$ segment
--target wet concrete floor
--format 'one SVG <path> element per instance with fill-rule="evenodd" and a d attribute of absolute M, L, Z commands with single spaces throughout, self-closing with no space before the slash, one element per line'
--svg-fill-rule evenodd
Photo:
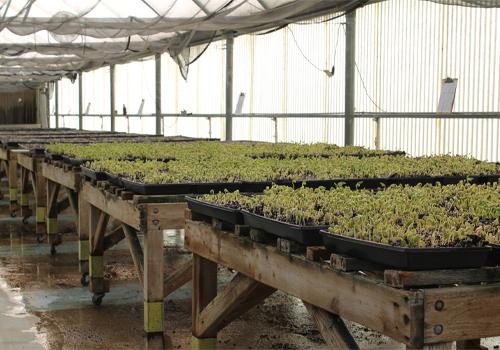
<path fill-rule="evenodd" d="M 64 243 L 58 247 L 57 256 L 50 256 L 48 245 L 36 243 L 33 222 L 23 225 L 18 218 L 6 218 L 6 208 L 0 208 L 0 349 L 140 349 L 144 348 L 142 291 L 137 281 L 132 261 L 124 241 L 105 254 L 105 275 L 111 282 L 110 292 L 106 295 L 101 306 L 93 306 L 88 288 L 81 286 L 78 270 L 76 235 L 72 217 L 62 217 L 61 227 Z M 277 291 L 262 304 L 254 308 L 221 331 L 218 336 L 218 347 L 226 349 L 323 349 L 327 348 L 301 301 Z M 169 296 L 165 304 L 165 338 L 169 349 L 190 349 L 191 331 L 191 286 L 188 284 Z M 399 349 L 403 347 L 388 338 L 350 322 L 349 326 L 361 347 L 367 349 Z M 166 267 L 168 271 L 191 256 L 182 249 L 182 234 L 178 231 L 166 231 L 164 237 Z M 233 273 L 222 267 L 219 271 L 219 278 L 222 284 L 231 278 Z M 487 344 L 492 347 L 496 344 L 490 340 Z"/>

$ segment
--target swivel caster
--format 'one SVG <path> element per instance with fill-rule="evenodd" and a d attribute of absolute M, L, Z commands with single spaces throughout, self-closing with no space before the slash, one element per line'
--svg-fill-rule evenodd
<path fill-rule="evenodd" d="M 38 243 L 43 243 L 44 241 L 44 236 L 42 235 L 37 235 L 37 238 L 36 239 Z"/>
<path fill-rule="evenodd" d="M 11 211 L 10 214 L 11 217 L 14 218 L 18 215 L 17 214 L 15 211 Z"/>
<path fill-rule="evenodd" d="M 56 255 L 57 251 L 56 250 L 56 246 L 53 244 L 52 244 L 50 249 L 50 253 L 52 256 Z"/>
<path fill-rule="evenodd" d="M 97 306 L 101 305 L 103 297 L 105 296 L 105 293 L 94 293 L 92 297 L 92 303 L 96 306 Z"/>
<path fill-rule="evenodd" d="M 80 282 L 82 286 L 88 286 L 89 284 L 89 274 L 87 273 L 83 273 L 81 277 Z"/>
<path fill-rule="evenodd" d="M 23 217 L 22 222 L 23 224 L 27 224 L 28 222 L 29 216 L 25 216 L 27 217 Z"/>

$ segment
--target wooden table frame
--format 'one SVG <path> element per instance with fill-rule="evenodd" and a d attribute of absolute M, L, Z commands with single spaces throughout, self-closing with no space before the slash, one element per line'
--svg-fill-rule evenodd
<path fill-rule="evenodd" d="M 112 186 L 106 182 L 99 182 L 95 184 L 85 181 L 82 185 L 79 192 L 79 233 L 81 244 L 86 235 L 88 239 L 90 290 L 94 293 L 93 300 L 98 305 L 109 288 L 104 278 L 103 254 L 112 244 L 126 238 L 138 277 L 144 292 L 144 330 L 146 334 L 146 347 L 155 349 L 164 347 L 164 299 L 171 293 L 186 283 L 191 280 L 192 261 L 186 262 L 165 279 L 164 273 L 163 252 L 163 229 L 184 229 L 184 211 L 187 205 L 183 201 L 183 196 L 145 196 L 135 195 Z M 116 233 L 104 234 L 104 230 L 111 217 L 121 225 L 121 230 Z M 142 248 L 137 234 L 144 234 L 144 243 Z"/>
<path fill-rule="evenodd" d="M 9 203 L 10 215 L 14 218 L 19 210 L 18 199 L 18 155 L 23 154 L 28 152 L 28 150 L 22 149 L 9 149 L 5 147 L 0 147 L 0 166 L 1 170 L 5 172 L 7 179 L 8 185 Z M 21 200 L 28 199 L 25 197 L 21 197 Z"/>
<path fill-rule="evenodd" d="M 266 298 L 275 290 L 280 290 L 303 300 L 328 345 L 337 348 L 358 348 L 341 319 L 349 319 L 388 336 L 410 348 L 451 349 L 452 342 L 457 341 L 457 349 L 479 348 L 480 338 L 500 335 L 500 268 L 450 270 L 443 280 L 447 286 L 436 287 L 412 286 L 430 282 L 422 281 L 423 276 L 436 284 L 436 278 L 445 276 L 443 271 L 417 273 L 387 270 L 380 276 L 339 270 L 335 268 L 338 259 L 313 261 L 315 252 L 308 249 L 306 255 L 291 253 L 288 241 L 278 239 L 277 246 L 255 242 L 254 234 L 248 234 L 249 227 L 226 228 L 215 220 L 198 215 L 186 210 L 185 247 L 193 252 L 193 304 L 192 345 L 194 349 L 215 348 L 217 332 L 243 313 Z M 217 263 L 238 272 L 234 279 L 217 293 Z M 469 278 L 475 279 L 475 285 L 451 286 Z M 482 278 L 489 281 L 490 276 L 493 284 L 478 284 L 478 280 Z"/>

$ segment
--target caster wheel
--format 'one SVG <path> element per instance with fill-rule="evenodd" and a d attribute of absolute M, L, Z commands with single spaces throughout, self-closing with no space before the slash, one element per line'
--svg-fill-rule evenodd
<path fill-rule="evenodd" d="M 38 243 L 43 243 L 44 241 L 44 236 L 42 235 L 38 235 L 37 238 L 36 237 Z"/>
<path fill-rule="evenodd" d="M 80 281 L 82 286 L 88 286 L 89 284 L 89 277 L 88 273 L 84 273 L 83 275 L 82 273 L 81 279 Z"/>
<path fill-rule="evenodd" d="M 50 253 L 52 256 L 56 255 L 57 252 L 56 249 L 55 245 L 51 245 L 50 252 Z"/>
<path fill-rule="evenodd" d="M 17 216 L 17 213 L 15 212 L 11 212 L 10 215 L 13 219 L 14 218 Z"/>
<path fill-rule="evenodd" d="M 27 224 L 28 222 L 29 217 L 25 217 L 22 219 L 22 223 L 24 224 Z"/>
<path fill-rule="evenodd" d="M 96 306 L 97 306 L 101 305 L 102 301 L 103 298 L 105 294 L 103 293 L 94 293 L 92 297 L 92 303 Z"/>

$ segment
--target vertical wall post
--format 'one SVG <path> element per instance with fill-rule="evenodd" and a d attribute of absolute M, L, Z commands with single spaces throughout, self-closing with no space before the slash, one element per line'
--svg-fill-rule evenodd
<path fill-rule="evenodd" d="M 50 128 L 50 82 L 47 82 L 46 85 L 46 91 L 45 95 L 46 101 L 46 113 L 47 127 Z"/>
<path fill-rule="evenodd" d="M 115 130 L 115 119 L 116 115 L 115 104 L 115 65 L 111 63 L 110 68 L 110 120 L 110 129 L 113 133 Z"/>
<path fill-rule="evenodd" d="M 156 135 L 162 135 L 163 133 L 161 126 L 162 126 L 161 101 L 161 54 L 156 54 L 155 57 L 155 96 L 156 118 Z"/>
<path fill-rule="evenodd" d="M 233 49 L 234 39 L 232 35 L 231 35 L 226 38 L 226 77 L 225 108 L 226 115 L 225 128 L 226 140 L 228 141 L 232 140 L 232 129 L 233 89 Z"/>
<path fill-rule="evenodd" d="M 346 13 L 346 43 L 345 76 L 345 145 L 354 145 L 354 123 L 355 101 L 355 47 L 356 43 L 355 39 L 356 35 L 356 10 Z"/>
<path fill-rule="evenodd" d="M 54 83 L 54 93 L 55 107 L 54 111 L 55 119 L 55 127 L 58 128 L 59 128 L 59 99 L 58 88 L 59 82 L 57 79 Z"/>
<path fill-rule="evenodd" d="M 78 72 L 78 107 L 79 113 L 78 128 L 79 130 L 83 130 L 83 104 L 82 85 L 82 72 Z"/>

